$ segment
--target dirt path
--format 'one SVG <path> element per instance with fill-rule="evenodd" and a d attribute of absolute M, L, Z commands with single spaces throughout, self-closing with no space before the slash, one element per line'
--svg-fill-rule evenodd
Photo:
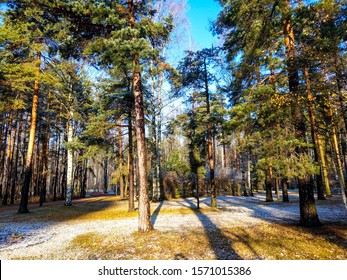
<path fill-rule="evenodd" d="M 195 208 L 195 199 L 187 199 L 167 201 L 160 203 L 152 203 L 151 207 L 155 210 L 152 216 L 152 221 L 156 230 L 163 231 L 188 231 L 194 229 L 212 230 L 241 225 L 249 226 L 265 223 L 297 223 L 299 219 L 299 208 L 296 194 L 292 194 L 290 203 L 275 202 L 271 203 L 265 203 L 263 194 L 252 197 L 218 197 L 218 211 L 206 211 L 178 214 L 180 209 Z M 79 235 L 90 232 L 101 233 L 119 238 L 137 231 L 137 217 L 113 220 L 101 220 L 77 222 L 72 223 L 68 221 L 62 222 L 6 222 L 7 213 L 3 212 L 0 216 L 1 220 L 0 227 L 0 259 L 18 259 L 36 257 L 34 258 L 46 259 L 54 253 L 56 259 L 79 259 L 78 255 L 68 253 L 70 241 Z M 336 197 L 327 201 L 318 201 L 317 206 L 320 219 L 323 223 L 332 222 L 347 223 L 347 213 L 340 198 Z M 201 209 L 209 209 L 209 198 L 201 198 Z M 101 198 L 97 197 L 77 202 L 78 203 L 96 201 Z M 123 202 L 125 208 L 127 201 L 122 201 Z"/>

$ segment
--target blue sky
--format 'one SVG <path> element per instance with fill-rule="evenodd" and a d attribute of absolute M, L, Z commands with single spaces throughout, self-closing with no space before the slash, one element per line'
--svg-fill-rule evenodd
<path fill-rule="evenodd" d="M 221 8 L 218 3 L 214 0 L 188 0 L 188 5 L 191 7 L 187 14 L 190 20 L 191 24 L 191 33 L 194 44 L 195 50 L 203 48 L 211 47 L 212 44 L 217 46 L 218 38 L 213 36 L 211 31 L 209 31 L 210 27 L 210 21 L 215 21 Z"/>

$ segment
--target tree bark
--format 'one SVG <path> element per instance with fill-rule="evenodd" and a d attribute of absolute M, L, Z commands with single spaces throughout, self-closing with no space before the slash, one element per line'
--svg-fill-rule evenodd
<path fill-rule="evenodd" d="M 142 87 L 141 82 L 141 78 L 139 58 L 138 53 L 133 56 L 133 66 L 132 73 L 135 110 L 135 117 L 136 123 L 135 127 L 136 133 L 137 150 L 138 158 L 138 167 L 139 195 L 139 215 L 138 228 L 140 232 L 145 232 L 153 229 L 150 217 L 150 205 L 148 184 L 147 173 L 147 159 L 146 152 L 145 133 L 145 129 L 144 108 Z M 128 0 L 129 18 L 130 26 L 132 29 L 135 25 L 135 8 L 133 0 Z"/>
<path fill-rule="evenodd" d="M 308 175 L 304 178 L 300 178 L 299 181 L 299 185 L 300 185 L 299 189 L 299 193 L 300 215 L 300 224 L 303 226 L 307 227 L 311 227 L 320 226 L 321 224 L 319 220 L 316 207 L 314 198 L 314 194 L 312 186 L 311 177 L 310 179 Z"/>
<path fill-rule="evenodd" d="M 331 195 L 330 188 L 324 154 L 322 152 L 322 148 L 321 143 L 320 136 L 317 130 L 315 122 L 314 101 L 314 97 L 311 90 L 311 86 L 309 74 L 307 66 L 304 69 L 304 73 L 306 84 L 306 88 L 307 98 L 309 113 L 311 133 L 311 136 L 314 147 L 314 153 L 315 161 L 319 163 L 321 172 L 318 175 L 317 181 L 317 185 L 318 199 L 323 200 L 325 199 L 323 189 L 322 183 L 324 183 L 325 189 L 327 193 L 327 197 Z"/>
<path fill-rule="evenodd" d="M 118 144 L 119 148 L 118 157 L 118 164 L 119 168 L 118 169 L 120 173 L 119 175 L 120 191 L 120 198 L 123 199 L 126 197 L 125 191 L 124 189 L 123 170 L 124 161 L 123 158 L 123 143 L 122 134 L 121 121 L 121 117 L 120 108 L 121 110 L 120 104 L 118 104 L 118 108 L 119 112 L 118 117 Z"/>
<path fill-rule="evenodd" d="M 272 187 L 273 184 L 272 167 L 270 166 L 267 173 L 265 181 L 266 195 L 266 202 L 273 202 Z"/>
<path fill-rule="evenodd" d="M 288 180 L 287 178 L 283 178 L 282 181 L 282 198 L 283 202 L 289 202 L 288 187 Z"/>
<path fill-rule="evenodd" d="M 132 132 L 133 134 L 132 117 L 132 109 L 130 105 L 128 113 L 128 140 L 129 142 L 128 147 L 128 170 L 129 176 L 128 174 L 129 186 L 129 195 L 128 208 L 128 212 L 132 212 L 135 211 L 134 198 L 135 194 L 134 185 L 134 173 L 133 152 L 133 137 Z"/>
<path fill-rule="evenodd" d="M 47 185 L 48 165 L 48 156 L 49 150 L 48 152 L 49 146 L 49 121 L 48 123 L 43 125 L 42 142 L 42 164 L 43 168 L 41 176 L 42 178 L 41 182 L 40 201 L 40 206 L 44 205 L 43 204 L 46 200 Z"/>
<path fill-rule="evenodd" d="M 288 70 L 289 90 L 294 100 L 292 116 L 293 114 L 298 139 L 302 140 L 305 139 L 306 128 L 305 127 L 304 117 L 300 107 L 298 98 L 299 90 L 299 76 L 295 61 L 296 55 L 294 33 L 294 31 L 291 20 L 290 5 L 290 0 L 284 0 L 283 30 L 283 34 L 285 38 L 286 62 Z M 298 178 L 299 185 L 300 207 L 300 220 L 302 225 L 310 226 L 320 225 L 315 205 L 313 187 L 311 182 L 307 182 L 307 179 Z M 301 147 L 296 150 L 299 154 L 305 152 Z"/>
<path fill-rule="evenodd" d="M 20 152 L 21 135 L 22 121 L 20 118 L 18 126 L 17 137 L 16 141 L 17 145 L 15 159 L 13 171 L 11 181 L 11 190 L 10 203 L 14 205 L 16 192 L 16 187 L 18 176 L 17 171 L 18 173 L 19 150 Z"/>
<path fill-rule="evenodd" d="M 66 184 L 66 193 L 64 206 L 71 206 L 72 204 L 73 183 L 73 151 L 71 147 L 67 147 L 67 163 Z M 73 134 L 73 123 L 71 118 L 67 123 L 67 142 L 68 144 L 72 142 Z"/>
<path fill-rule="evenodd" d="M 32 175 L 32 161 L 35 142 L 35 138 L 37 125 L 37 114 L 39 98 L 39 81 L 37 78 L 34 83 L 34 89 L 32 103 L 32 108 L 30 128 L 28 146 L 26 155 L 24 177 L 24 181 L 22 185 L 21 192 L 21 196 L 19 208 L 18 213 L 29 213 L 28 207 L 28 203 L 30 183 Z M 37 54 L 38 70 L 38 77 L 40 73 L 41 54 L 39 53 Z"/>
<path fill-rule="evenodd" d="M 207 133 L 208 155 L 209 162 L 210 176 L 210 182 L 211 202 L 211 207 L 216 208 L 217 206 L 216 192 L 215 177 L 215 167 L 214 152 L 212 140 L 212 126 L 210 118 L 210 101 L 207 72 L 206 58 L 204 58 L 204 75 L 206 102 L 206 106 L 207 110 L 206 112 L 209 119 L 208 118 L 207 129 Z"/>
<path fill-rule="evenodd" d="M 332 106 L 329 99 L 329 95 L 328 97 L 328 101 L 327 103 L 329 111 L 329 121 L 331 129 L 331 135 L 333 147 L 336 159 L 336 163 L 339 181 L 340 186 L 343 200 L 344 204 L 347 210 L 347 191 L 345 182 L 344 175 L 341 158 L 340 151 L 338 143 L 337 132 L 335 123 L 334 118 Z"/>

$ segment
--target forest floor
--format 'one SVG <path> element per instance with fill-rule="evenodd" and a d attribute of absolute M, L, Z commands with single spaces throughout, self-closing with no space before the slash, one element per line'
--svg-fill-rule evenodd
<path fill-rule="evenodd" d="M 196 200 L 192 198 L 171 200 L 157 203 L 151 203 L 152 221 L 155 230 L 145 233 L 137 233 L 137 212 L 129 213 L 127 209 L 127 201 L 115 196 L 102 196 L 85 199 L 75 200 L 73 206 L 65 207 L 62 202 L 48 202 L 42 208 L 34 204 L 30 206 L 28 214 L 16 214 L 17 208 L 11 207 L 1 207 L 0 212 L 0 259 L 37 259 L 41 260 L 62 259 L 128 259 L 262 259 L 332 259 L 347 260 L 347 213 L 340 196 L 335 196 L 324 201 L 317 201 L 318 214 L 323 226 L 315 228 L 299 227 L 299 209 L 297 193 L 291 192 L 289 204 L 278 201 L 266 204 L 264 194 L 257 194 L 253 197 L 218 196 L 218 209 L 210 209 L 208 196 L 200 199 L 201 210 L 196 210 Z"/>

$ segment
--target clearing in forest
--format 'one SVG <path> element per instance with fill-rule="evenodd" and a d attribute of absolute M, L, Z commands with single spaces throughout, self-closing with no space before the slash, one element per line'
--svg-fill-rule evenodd
<path fill-rule="evenodd" d="M 257 194 L 253 197 L 239 197 L 221 196 L 217 199 L 218 209 L 209 208 L 210 199 L 206 197 L 201 199 L 201 209 L 197 211 L 195 199 L 191 198 L 172 200 L 151 204 L 152 220 L 155 230 L 147 233 L 137 233 L 137 213 L 127 213 L 127 201 L 114 196 L 103 196 L 75 201 L 72 207 L 65 207 L 58 203 L 48 203 L 40 209 L 33 204 L 28 215 L 15 214 L 17 209 L 9 207 L 1 209 L 0 238 L 0 259 L 133 259 L 336 259 L 347 259 L 347 212 L 344 207 L 341 198 L 336 196 L 325 201 L 317 201 L 318 213 L 323 226 L 316 228 L 304 228 L 297 225 L 300 217 L 297 193 L 290 193 L 290 203 L 276 202 L 266 204 L 263 194 Z"/>

